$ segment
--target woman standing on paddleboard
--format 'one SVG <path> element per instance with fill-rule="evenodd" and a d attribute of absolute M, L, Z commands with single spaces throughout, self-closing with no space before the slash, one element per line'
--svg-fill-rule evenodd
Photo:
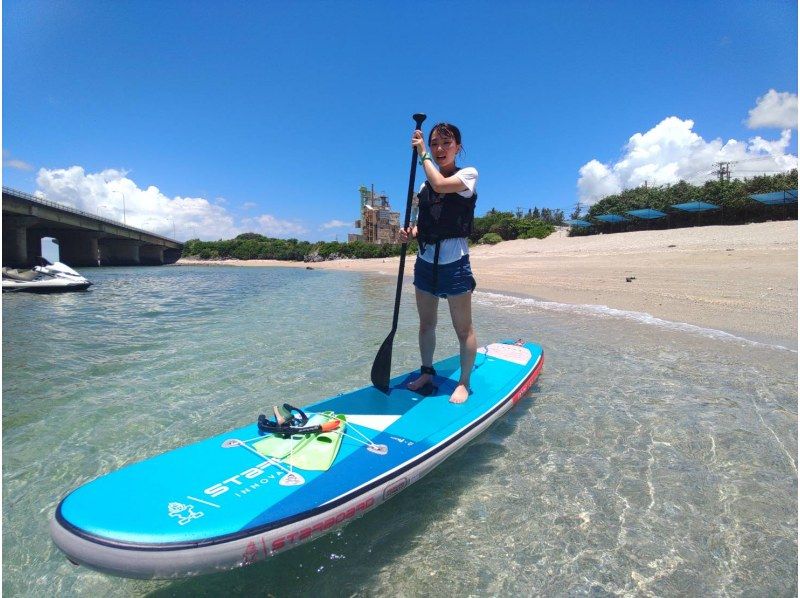
<path fill-rule="evenodd" d="M 477 343 L 472 323 L 471 300 L 476 283 L 471 270 L 467 240 L 472 230 L 475 205 L 477 200 L 476 185 L 479 173 L 474 167 L 459 168 L 455 163 L 456 157 L 461 151 L 461 133 L 455 125 L 440 122 L 431 129 L 428 140 L 430 154 L 426 149 L 422 131 L 414 131 L 411 144 L 416 149 L 427 178 L 419 193 L 419 213 L 416 225 L 399 231 L 399 240 L 404 243 L 411 237 L 418 239 L 419 251 L 414 270 L 414 284 L 416 288 L 416 301 L 420 319 L 419 342 L 422 364 L 420 376 L 408 384 L 409 389 L 425 394 L 432 393 L 432 378 L 435 372 L 432 366 L 436 340 L 436 329 L 439 298 L 447 298 L 452 322 L 460 344 L 461 378 L 449 401 L 462 404 L 469 398 L 470 376 L 476 355 Z"/>

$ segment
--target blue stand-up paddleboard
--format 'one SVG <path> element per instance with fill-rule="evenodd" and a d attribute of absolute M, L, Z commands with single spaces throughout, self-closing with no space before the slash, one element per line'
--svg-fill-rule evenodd
<path fill-rule="evenodd" d="M 310 424 L 338 420 L 310 438 L 271 434 L 256 423 L 122 468 L 74 490 L 61 501 L 51 523 L 52 539 L 71 561 L 111 574 L 142 578 L 166 578 L 211 572 L 254 563 L 331 531 L 374 508 L 412 484 L 491 425 L 527 393 L 543 368 L 542 347 L 521 341 L 489 344 L 479 350 L 471 380 L 472 393 L 465 404 L 451 404 L 448 399 L 460 376 L 458 355 L 435 363 L 434 393 L 424 397 L 405 388 L 413 373 L 391 379 L 388 395 L 371 386 L 303 407 Z"/>

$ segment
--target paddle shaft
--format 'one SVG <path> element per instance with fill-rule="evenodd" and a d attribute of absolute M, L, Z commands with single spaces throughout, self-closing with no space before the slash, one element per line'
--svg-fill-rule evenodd
<path fill-rule="evenodd" d="M 397 330 L 404 269 L 408 243 L 402 243 L 401 250 L 399 268 L 396 291 L 392 327 L 391 331 L 393 335 Z M 414 191 L 416 170 L 418 154 L 415 146 L 412 150 L 410 172 L 403 228 L 406 229 L 409 227 L 411 210 Z M 425 114 L 415 114 L 413 117 L 416 123 L 416 130 L 421 130 L 421 125 L 425 118 Z"/>
<path fill-rule="evenodd" d="M 371 372 L 371 381 L 376 388 L 388 394 L 391 365 L 393 339 L 398 326 L 399 311 L 403 277 L 408 241 L 402 244 L 396 290 L 391 331 L 379 349 L 373 364 Z M 410 222 L 410 216 L 414 190 L 417 160 L 417 150 L 414 146 L 412 153 L 406 207 L 403 228 L 407 229 Z M 426 117 L 424 114 L 416 114 L 412 116 L 416 123 L 416 130 L 421 130 L 421 126 Z"/>

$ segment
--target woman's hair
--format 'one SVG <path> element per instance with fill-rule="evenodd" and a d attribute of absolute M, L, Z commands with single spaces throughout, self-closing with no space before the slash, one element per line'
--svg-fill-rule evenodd
<path fill-rule="evenodd" d="M 440 122 L 431 128 L 428 139 L 428 144 L 430 145 L 433 134 L 437 133 L 441 136 L 454 139 L 457 144 L 462 145 L 460 129 L 455 125 L 444 122 Z M 463 145 L 459 152 L 463 151 Z"/>

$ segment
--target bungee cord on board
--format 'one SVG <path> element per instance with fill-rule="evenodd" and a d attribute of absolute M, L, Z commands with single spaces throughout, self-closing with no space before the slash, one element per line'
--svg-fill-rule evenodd
<path fill-rule="evenodd" d="M 323 425 L 307 426 L 309 416 L 298 408 L 285 404 L 282 412 L 275 408 L 276 417 L 275 421 L 268 420 L 264 415 L 260 415 L 258 420 L 259 436 L 246 439 L 228 439 L 222 445 L 227 448 L 240 446 L 283 471 L 286 475 L 282 477 L 279 483 L 285 486 L 301 485 L 306 482 L 301 474 L 294 471 L 293 458 L 297 446 L 306 435 L 323 432 L 335 432 L 343 437 L 365 446 L 369 451 L 379 455 L 388 454 L 388 446 L 374 442 L 351 422 L 347 422 L 354 434 L 345 433 L 340 416 L 325 413 L 310 413 L 311 417 L 320 417 L 328 420 Z M 285 457 L 279 458 L 261 453 L 250 444 L 263 440 L 266 434 L 281 436 L 289 441 L 289 452 Z"/>

